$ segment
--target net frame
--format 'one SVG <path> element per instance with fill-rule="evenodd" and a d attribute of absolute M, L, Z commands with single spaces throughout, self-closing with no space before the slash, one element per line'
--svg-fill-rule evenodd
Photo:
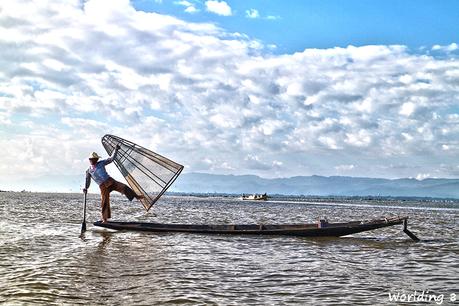
<path fill-rule="evenodd" d="M 131 188 L 137 193 L 143 194 L 145 198 L 140 200 L 147 212 L 152 207 L 167 190 L 177 178 L 185 167 L 161 155 L 132 142 L 114 135 L 107 134 L 102 137 L 101 141 L 107 153 L 111 156 L 116 146 L 119 145 L 120 147 L 113 161 L 124 177 Z M 144 186 L 141 186 L 126 168 L 123 163 L 126 161 L 134 166 L 138 170 L 153 181 L 154 183 L 162 188 L 158 193 L 154 195 L 146 191 Z M 173 175 L 169 180 L 165 180 L 137 161 L 129 154 L 134 152 L 152 161 L 173 174 Z"/>

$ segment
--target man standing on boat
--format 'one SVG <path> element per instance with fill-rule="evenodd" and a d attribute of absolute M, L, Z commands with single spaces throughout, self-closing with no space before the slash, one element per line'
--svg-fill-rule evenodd
<path fill-rule="evenodd" d="M 112 155 L 108 158 L 99 161 L 100 157 L 96 152 L 92 152 L 89 157 L 90 167 L 86 171 L 86 180 L 85 187 L 82 191 L 86 194 L 91 182 L 91 178 L 99 185 L 101 193 L 101 204 L 102 222 L 106 223 L 111 216 L 110 203 L 110 193 L 115 190 L 123 194 L 131 201 L 135 198 L 139 200 L 143 198 L 143 195 L 138 195 L 128 186 L 115 180 L 109 176 L 105 168 L 105 166 L 111 163 L 114 159 L 120 147 L 117 145 Z"/>

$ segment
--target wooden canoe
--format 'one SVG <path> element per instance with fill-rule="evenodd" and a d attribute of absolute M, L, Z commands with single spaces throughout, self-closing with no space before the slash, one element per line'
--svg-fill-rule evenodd
<path fill-rule="evenodd" d="M 269 224 L 224 225 L 208 225 L 186 224 L 169 224 L 153 223 L 131 222 L 118 222 L 112 221 L 105 223 L 98 221 L 93 224 L 96 226 L 115 230 L 132 231 L 161 232 L 182 232 L 193 233 L 216 234 L 234 234 L 241 235 L 245 234 L 256 235 L 275 235 L 292 236 L 315 237 L 338 237 L 381 228 L 397 225 L 404 223 L 406 228 L 407 217 L 396 217 L 394 218 L 386 218 L 362 221 L 355 221 L 343 223 L 329 223 L 322 220 L 318 223 L 310 224 L 285 224 L 281 225 Z"/>

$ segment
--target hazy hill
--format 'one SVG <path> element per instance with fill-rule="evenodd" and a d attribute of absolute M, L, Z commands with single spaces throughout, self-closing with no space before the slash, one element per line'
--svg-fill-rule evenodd
<path fill-rule="evenodd" d="M 397 179 L 391 180 L 387 179 L 365 178 L 337 176 L 326 177 L 320 176 L 299 176 L 288 178 L 265 179 L 254 175 L 218 175 L 199 173 L 186 173 L 181 175 L 173 185 L 171 190 L 178 192 L 217 193 L 231 193 L 235 194 L 250 193 L 260 193 L 293 195 L 344 196 L 402 196 L 425 197 L 459 198 L 459 179 L 427 179 L 423 180 L 409 179 Z"/>
<path fill-rule="evenodd" d="M 183 173 L 171 187 L 169 191 L 189 193 L 217 193 L 240 194 L 262 193 L 290 195 L 344 196 L 379 196 L 412 197 L 459 198 L 459 179 L 427 179 L 423 180 L 409 179 L 398 179 L 392 180 L 386 179 L 333 176 L 329 177 L 319 176 L 299 176 L 287 178 L 266 179 L 253 175 L 217 175 L 201 173 Z M 8 178 L 0 178 L 0 190 L 23 190 L 51 192 L 80 192 L 84 184 L 84 175 L 55 175 L 18 181 L 8 180 Z M 90 191 L 96 193 L 100 192 L 96 184 L 92 182 Z"/>

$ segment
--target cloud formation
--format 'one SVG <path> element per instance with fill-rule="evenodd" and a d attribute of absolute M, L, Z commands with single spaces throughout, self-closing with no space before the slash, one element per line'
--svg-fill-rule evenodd
<path fill-rule="evenodd" d="M 248 9 L 250 10 L 246 10 L 246 17 L 248 18 L 255 19 L 260 18 L 260 14 L 259 14 L 258 10 L 254 9 Z"/>
<path fill-rule="evenodd" d="M 406 46 L 370 46 L 323 49 L 309 49 L 293 54 L 271 55 L 260 42 L 241 34 L 228 32 L 212 24 L 187 22 L 170 16 L 136 11 L 127 0 L 113 1 L 109 7 L 102 0 L 91 0 L 83 3 L 76 1 L 32 4 L 24 0 L 0 3 L 0 142 L 5 154 L 0 163 L 0 172 L 6 177 L 30 177 L 44 175 L 81 173 L 87 165 L 86 156 L 92 150 L 101 150 L 100 137 L 107 133 L 112 133 L 139 143 L 184 164 L 187 171 L 243 174 L 252 173 L 267 177 L 320 174 L 384 177 L 450 177 L 458 175 L 459 133 L 459 61 L 455 50 L 449 50 L 439 57 L 411 52 Z"/>
<path fill-rule="evenodd" d="M 434 45 L 432 48 L 432 50 L 436 51 L 451 52 L 457 51 L 459 49 L 459 45 L 456 43 L 452 43 L 449 45 L 444 46 L 440 45 Z"/>
<path fill-rule="evenodd" d="M 182 1 L 175 1 L 174 4 L 186 7 L 184 11 L 188 13 L 195 13 L 199 12 L 199 9 L 196 8 L 195 4 L 185 0 L 180 0 Z"/>
<path fill-rule="evenodd" d="M 231 16 L 232 14 L 232 10 L 230 6 L 224 1 L 212 0 L 210 0 L 205 2 L 206 10 L 209 12 L 224 16 Z"/>
<path fill-rule="evenodd" d="M 271 21 L 280 19 L 280 16 L 269 15 L 265 16 L 261 16 L 261 15 L 257 9 L 255 9 L 251 8 L 251 9 L 245 11 L 245 17 L 251 19 L 260 19 L 271 20 Z"/>

